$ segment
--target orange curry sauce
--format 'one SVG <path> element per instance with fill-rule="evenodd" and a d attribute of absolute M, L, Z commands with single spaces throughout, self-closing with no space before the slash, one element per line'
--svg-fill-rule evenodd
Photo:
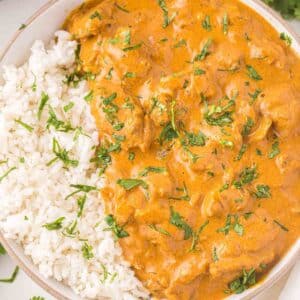
<path fill-rule="evenodd" d="M 300 235 L 300 189 L 299 185 L 300 165 L 300 60 L 290 48 L 288 35 L 280 35 L 265 21 L 253 11 L 238 1 L 230 0 L 105 0 L 101 1 L 88 1 L 73 12 L 66 21 L 65 27 L 80 44 L 78 59 L 80 71 L 88 78 L 91 92 L 86 98 L 90 103 L 98 127 L 101 145 L 97 151 L 96 160 L 105 178 L 105 186 L 102 191 L 110 228 L 117 236 L 125 258 L 153 297 L 159 299 L 222 299 L 229 293 L 239 293 L 253 285 L 279 260 Z"/>

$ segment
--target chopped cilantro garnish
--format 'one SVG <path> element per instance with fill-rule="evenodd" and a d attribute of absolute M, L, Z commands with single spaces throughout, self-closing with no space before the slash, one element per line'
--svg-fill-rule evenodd
<path fill-rule="evenodd" d="M 207 175 L 211 177 L 214 177 L 215 175 L 215 173 L 211 171 L 207 171 Z"/>
<path fill-rule="evenodd" d="M 251 39 L 248 34 L 247 31 L 244 35 L 244 37 L 247 42 L 251 41 Z"/>
<path fill-rule="evenodd" d="M 174 48 L 179 48 L 183 46 L 186 46 L 187 44 L 186 40 L 184 39 L 182 39 L 178 41 L 174 46 Z"/>
<path fill-rule="evenodd" d="M 212 39 L 208 39 L 204 45 L 200 53 L 201 54 L 196 55 L 194 59 L 194 61 L 201 61 L 205 59 L 210 53 L 209 51 L 209 47 L 210 47 L 212 43 Z"/>
<path fill-rule="evenodd" d="M 135 159 L 135 153 L 133 152 L 129 152 L 128 157 L 129 160 L 132 161 Z"/>
<path fill-rule="evenodd" d="M 125 8 L 121 6 L 116 2 L 114 4 L 116 7 L 117 8 L 123 12 L 126 13 L 130 13 L 130 11 Z"/>
<path fill-rule="evenodd" d="M 34 81 L 31 87 L 32 91 L 35 92 L 36 92 L 37 89 L 36 76 L 32 73 L 34 77 Z"/>
<path fill-rule="evenodd" d="M 234 143 L 232 141 L 224 139 L 221 139 L 220 142 L 221 145 L 228 148 L 232 148 L 234 147 Z"/>
<path fill-rule="evenodd" d="M 257 185 L 256 187 L 257 191 L 254 193 L 257 198 L 270 198 L 271 196 L 270 187 L 267 185 Z"/>
<path fill-rule="evenodd" d="M 116 38 L 112 38 L 108 40 L 109 43 L 113 45 L 115 45 L 119 43 L 120 42 L 120 38 L 118 37 L 114 37 Z"/>
<path fill-rule="evenodd" d="M 78 197 L 77 201 L 78 209 L 77 217 L 80 218 L 82 216 L 84 207 L 86 202 L 87 197 L 85 193 L 83 196 Z"/>
<path fill-rule="evenodd" d="M 197 76 L 202 75 L 206 73 L 206 71 L 199 68 L 196 68 L 194 71 L 194 75 Z"/>
<path fill-rule="evenodd" d="M 235 67 L 227 68 L 219 68 L 216 70 L 223 72 L 228 72 L 232 73 L 236 72 L 241 68 L 238 66 L 233 66 Z"/>
<path fill-rule="evenodd" d="M 19 28 L 19 30 L 22 30 L 26 28 L 28 26 L 25 24 L 21 24 Z"/>
<path fill-rule="evenodd" d="M 93 98 L 93 91 L 91 90 L 88 94 L 84 96 L 84 100 L 87 102 L 91 102 Z"/>
<path fill-rule="evenodd" d="M 208 106 L 206 103 L 206 109 L 204 113 L 204 118 L 207 123 L 212 126 L 218 126 L 222 127 L 228 125 L 229 125 L 233 122 L 232 115 L 233 111 L 232 113 L 231 107 L 235 105 L 235 101 L 231 99 L 225 106 L 217 105 L 219 106 L 213 105 Z"/>
<path fill-rule="evenodd" d="M 230 184 L 226 183 L 219 189 L 220 194 L 221 193 L 224 191 L 229 189 L 229 185 Z"/>
<path fill-rule="evenodd" d="M 192 232 L 192 243 L 189 251 L 192 252 L 190 251 L 195 251 L 199 240 L 199 237 L 201 233 L 209 223 L 209 220 L 206 220 L 199 228 L 197 231 Z"/>
<path fill-rule="evenodd" d="M 66 226 L 62 232 L 63 235 L 68 237 L 73 238 L 79 233 L 79 231 L 75 231 L 75 230 L 77 226 L 77 220 L 75 220 L 72 222 L 67 226 Z"/>
<path fill-rule="evenodd" d="M 205 146 L 207 138 L 203 133 L 199 131 L 199 133 L 187 132 L 186 132 L 184 137 L 182 139 L 182 144 L 193 147 L 196 146 Z"/>
<path fill-rule="evenodd" d="M 112 161 L 110 153 L 114 152 L 118 152 L 121 150 L 121 146 L 119 141 L 118 141 L 114 144 L 110 144 L 106 146 L 104 146 L 100 145 L 96 150 L 95 156 L 91 161 L 91 162 L 95 162 L 100 169 L 99 175 L 102 175 L 110 164 L 111 164 Z"/>
<path fill-rule="evenodd" d="M 136 78 L 136 73 L 132 72 L 127 72 L 124 74 L 124 78 Z"/>
<path fill-rule="evenodd" d="M 118 274 L 117 272 L 114 272 L 112 275 L 109 271 L 108 273 L 107 267 L 103 264 L 101 262 L 101 267 L 103 272 L 102 274 L 103 278 L 99 280 L 103 285 L 107 280 L 110 275 L 111 277 L 109 283 L 112 283 Z"/>
<path fill-rule="evenodd" d="M 65 220 L 65 217 L 61 217 L 59 218 L 54 221 L 53 222 L 44 224 L 43 227 L 50 231 L 58 230 L 62 228 L 63 221 Z"/>
<path fill-rule="evenodd" d="M 148 175 L 150 173 L 164 173 L 166 172 L 166 168 L 164 167 L 158 167 L 148 166 L 150 167 L 146 167 L 143 171 L 139 173 L 139 176 L 144 177 Z"/>
<path fill-rule="evenodd" d="M 122 226 L 122 227 L 118 225 L 116 220 L 113 215 L 107 215 L 105 219 L 106 222 L 109 227 L 103 230 L 108 231 L 112 231 L 114 235 L 117 239 L 122 238 L 128 237 L 129 236 L 128 232 L 124 230 L 124 226 Z"/>
<path fill-rule="evenodd" d="M 219 260 L 217 253 L 217 248 L 215 247 L 213 247 L 212 256 L 213 261 L 216 262 Z"/>
<path fill-rule="evenodd" d="M 256 154 L 259 156 L 262 156 L 263 155 L 261 150 L 257 148 L 256 150 Z"/>
<path fill-rule="evenodd" d="M 124 128 L 124 125 L 126 124 L 122 123 L 117 123 L 113 125 L 113 129 L 117 131 L 119 131 Z"/>
<path fill-rule="evenodd" d="M 93 247 L 86 242 L 85 241 L 81 249 L 83 257 L 88 260 L 93 258 L 94 256 L 93 251 Z"/>
<path fill-rule="evenodd" d="M 95 11 L 94 13 L 90 15 L 90 19 L 93 19 L 91 20 L 95 19 L 102 20 L 102 17 L 98 11 Z"/>
<path fill-rule="evenodd" d="M 288 45 L 286 46 L 291 46 L 292 44 L 292 38 L 286 33 L 282 32 L 281 34 L 280 32 L 280 39 L 284 41 L 286 41 L 284 42 Z"/>
<path fill-rule="evenodd" d="M 260 263 L 260 268 L 263 270 L 267 268 L 267 264 L 263 263 Z"/>
<path fill-rule="evenodd" d="M 148 185 L 144 180 L 138 179 L 134 179 L 131 178 L 127 179 L 121 179 L 117 180 L 117 184 L 124 188 L 127 191 L 129 191 L 135 188 L 140 186 L 144 188 L 144 189 L 148 189 Z"/>
<path fill-rule="evenodd" d="M 131 46 L 130 46 L 123 48 L 123 51 L 126 52 L 136 50 L 140 48 L 141 48 L 142 44 L 143 43 L 138 43 L 138 44 Z"/>
<path fill-rule="evenodd" d="M 165 0 L 157 0 L 158 5 L 159 5 L 162 10 L 163 14 L 163 28 L 165 28 L 170 25 L 174 17 L 173 15 L 173 17 L 169 17 L 169 15 L 168 8 L 167 8 Z"/>
<path fill-rule="evenodd" d="M 49 131 L 50 127 L 52 127 L 57 131 L 62 132 L 66 132 L 73 131 L 76 129 L 70 124 L 69 120 L 68 122 L 64 122 L 64 121 L 58 119 L 52 107 L 50 105 L 49 107 L 49 117 L 47 121 L 47 125 L 46 127 Z"/>
<path fill-rule="evenodd" d="M 222 22 L 222 26 L 223 32 L 226 36 L 228 34 L 229 20 L 227 12 L 223 17 Z"/>
<path fill-rule="evenodd" d="M 105 116 L 108 122 L 113 125 L 116 121 L 117 117 L 116 115 L 119 110 L 119 107 L 113 102 L 117 97 L 117 93 L 113 93 L 109 96 L 100 98 L 102 99 L 103 106 L 102 110 L 105 114 Z"/>
<path fill-rule="evenodd" d="M 22 126 L 24 128 L 31 133 L 32 131 L 33 133 L 34 128 L 31 126 L 25 123 L 19 118 L 20 119 L 15 119 L 15 122 Z"/>
<path fill-rule="evenodd" d="M 71 102 L 69 103 L 63 107 L 63 109 L 66 113 L 67 112 L 73 108 L 75 104 L 73 103 L 75 102 Z"/>
<path fill-rule="evenodd" d="M 207 31 L 211 31 L 212 28 L 210 20 L 210 16 L 206 15 L 203 21 L 202 22 L 202 27 Z"/>
<path fill-rule="evenodd" d="M 251 99 L 250 104 L 252 105 L 257 99 L 262 92 L 260 89 L 256 89 L 253 94 L 249 93 L 247 94 L 249 95 Z"/>
<path fill-rule="evenodd" d="M 173 130 L 177 133 L 178 137 L 179 135 L 176 124 L 175 115 L 175 111 L 176 101 L 173 100 L 171 103 L 170 112 L 171 119 L 171 123 Z"/>
<path fill-rule="evenodd" d="M 73 184 L 69 186 L 76 189 L 75 190 L 75 191 L 71 193 L 67 196 L 66 195 L 65 200 L 69 199 L 71 197 L 76 194 L 80 193 L 81 192 L 85 193 L 89 193 L 89 192 L 97 190 L 97 187 L 93 186 L 78 184 Z"/>
<path fill-rule="evenodd" d="M 58 160 L 61 160 L 63 163 L 65 167 L 71 166 L 73 167 L 77 167 L 80 161 L 71 159 L 70 160 L 69 153 L 66 149 L 62 148 L 58 142 L 54 137 L 53 139 L 52 146 L 52 150 L 56 157 L 47 163 L 47 167 L 51 165 Z"/>
<path fill-rule="evenodd" d="M 176 196 L 178 197 L 172 196 L 167 199 L 174 200 L 181 200 L 188 201 L 190 200 L 190 196 L 186 185 L 184 181 L 183 183 L 183 188 L 176 188 L 176 190 L 183 193 L 181 196 Z"/>
<path fill-rule="evenodd" d="M 125 45 L 129 46 L 131 43 L 131 32 L 130 30 L 126 30 L 124 33 L 124 41 Z"/>
<path fill-rule="evenodd" d="M 229 292 L 230 293 L 232 293 L 239 294 L 243 292 L 248 288 L 252 286 L 256 283 L 256 272 L 254 268 L 252 268 L 248 271 L 245 270 L 247 269 L 243 269 L 242 274 L 241 276 L 240 276 L 236 279 L 232 281 L 228 284 Z"/>
<path fill-rule="evenodd" d="M 241 160 L 242 157 L 246 151 L 248 147 L 247 144 L 242 144 L 242 145 L 238 154 L 236 158 L 235 157 L 235 161 L 237 161 Z"/>
<path fill-rule="evenodd" d="M 244 168 L 240 174 L 239 173 L 238 179 L 233 182 L 234 186 L 238 189 L 240 189 L 245 185 L 250 183 L 258 177 L 256 166 L 252 166 L 254 167 L 246 167 L 245 170 Z"/>
<path fill-rule="evenodd" d="M 278 155 L 279 153 L 280 155 L 279 141 L 275 141 L 272 145 L 272 149 L 269 153 L 268 156 L 271 160 L 272 159 Z"/>
<path fill-rule="evenodd" d="M 7 177 L 11 172 L 17 169 L 17 167 L 13 167 L 11 168 L 7 171 L 1 176 L 0 177 L 0 183 L 1 183 L 3 179 Z"/>
<path fill-rule="evenodd" d="M 159 141 L 161 145 L 166 141 L 170 141 L 176 138 L 178 138 L 178 133 L 174 130 L 172 125 L 171 122 L 168 122 L 163 128 L 161 132 L 159 137 Z"/>
<path fill-rule="evenodd" d="M 81 73 L 77 71 L 74 71 L 74 72 L 68 75 L 66 75 L 66 80 L 63 81 L 63 83 L 69 86 L 71 86 L 71 84 L 74 88 L 78 87 L 79 82 L 83 80 L 89 79 L 91 80 L 95 80 L 96 76 L 97 75 L 90 73 L 92 72 Z"/>
<path fill-rule="evenodd" d="M 154 230 L 162 234 L 167 236 L 171 236 L 171 234 L 167 231 L 160 227 L 159 227 L 155 224 L 150 224 L 149 227 Z"/>
<path fill-rule="evenodd" d="M 199 158 L 201 157 L 191 151 L 188 146 L 182 143 L 183 149 L 187 154 L 189 156 L 193 163 L 196 163 Z"/>
<path fill-rule="evenodd" d="M 192 237 L 193 233 L 193 231 L 191 227 L 185 222 L 183 218 L 178 212 L 174 211 L 173 207 L 171 207 L 170 210 L 170 218 L 169 220 L 170 224 L 171 224 L 184 231 L 184 240 L 186 240 Z"/>
<path fill-rule="evenodd" d="M 247 71 L 247 75 L 252 79 L 257 81 L 262 80 L 262 78 L 254 68 L 250 65 L 246 65 Z"/>
<path fill-rule="evenodd" d="M 241 131 L 242 136 L 248 136 L 250 133 L 254 125 L 254 122 L 252 118 L 248 117 L 247 116 L 247 120 L 242 129 L 242 133 Z"/>
<path fill-rule="evenodd" d="M 17 276 L 19 271 L 19 267 L 18 266 L 16 267 L 15 268 L 10 278 L 0 279 L 0 282 L 5 283 L 13 283 L 15 280 Z"/>
<path fill-rule="evenodd" d="M 183 89 L 186 89 L 188 86 L 189 85 L 189 81 L 185 79 L 183 85 Z"/>
<path fill-rule="evenodd" d="M 237 198 L 233 201 L 236 203 L 242 203 L 243 202 L 243 198 Z"/>
<path fill-rule="evenodd" d="M 2 160 L 0 161 L 0 165 L 3 164 L 4 164 L 8 163 L 8 159 L 4 160 Z"/>
<path fill-rule="evenodd" d="M 155 108 L 156 110 L 156 107 L 159 111 L 161 113 L 167 110 L 166 106 L 162 103 L 161 103 L 157 97 L 153 97 L 151 100 L 152 104 L 150 111 L 151 114 Z"/>
<path fill-rule="evenodd" d="M 243 214 L 243 215 L 246 221 L 247 220 L 253 215 L 253 212 L 247 212 Z"/>
<path fill-rule="evenodd" d="M 113 69 L 115 68 L 111 67 L 108 73 L 105 77 L 106 80 L 111 80 L 112 78 L 112 72 L 115 70 Z"/>
<path fill-rule="evenodd" d="M 0 245 L 0 255 L 5 255 L 6 254 L 6 250 L 5 249 L 2 245 L 1 243 Z"/>
<path fill-rule="evenodd" d="M 230 230 L 234 230 L 239 236 L 242 236 L 244 232 L 244 227 L 239 223 L 239 219 L 238 215 L 232 215 L 228 214 L 226 219 L 225 226 L 216 230 L 218 231 L 216 232 L 223 233 L 226 235 L 228 234 Z"/>
<path fill-rule="evenodd" d="M 127 97 L 126 99 L 125 97 L 125 102 L 122 106 L 122 108 L 126 109 L 130 109 L 132 112 L 134 109 L 134 103 L 131 102 L 129 97 Z"/>

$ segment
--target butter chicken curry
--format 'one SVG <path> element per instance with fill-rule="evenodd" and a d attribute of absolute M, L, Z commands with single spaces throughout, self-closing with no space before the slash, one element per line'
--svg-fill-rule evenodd
<path fill-rule="evenodd" d="M 137 276 L 155 299 L 220 299 L 231 293 L 241 293 L 261 279 L 299 237 L 300 229 L 300 123 L 300 60 L 290 48 L 292 40 L 286 33 L 279 34 L 264 20 L 248 7 L 236 0 L 99 0 L 87 1 L 73 12 L 66 21 L 65 27 L 79 43 L 77 54 L 78 69 L 68 77 L 70 84 L 83 77 L 89 80 L 90 93 L 84 98 L 89 103 L 99 131 L 100 145 L 96 152 L 95 159 L 105 179 L 102 195 L 106 206 L 108 230 L 112 230 L 121 245 L 125 259 L 130 263 Z"/>

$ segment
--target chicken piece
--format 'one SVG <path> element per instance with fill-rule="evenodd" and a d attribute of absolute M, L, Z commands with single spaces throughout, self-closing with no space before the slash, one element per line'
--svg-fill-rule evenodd
<path fill-rule="evenodd" d="M 217 189 L 213 190 L 206 194 L 204 198 L 203 202 L 201 206 L 201 213 L 204 217 L 223 216 L 221 215 L 232 214 L 241 211 L 250 210 L 252 202 L 250 200 L 250 193 L 246 190 L 239 190 L 232 187 L 222 191 L 222 187 Z"/>
<path fill-rule="evenodd" d="M 172 280 L 171 281 L 170 288 L 171 290 L 173 285 L 189 283 L 191 282 L 197 277 L 205 274 L 206 271 L 208 266 L 208 262 L 206 258 L 205 257 L 204 253 L 200 253 L 194 254 L 196 253 L 191 253 L 187 255 L 186 255 L 185 259 L 183 259 L 181 263 L 179 263 L 175 269 Z"/>
<path fill-rule="evenodd" d="M 162 77 L 158 85 L 155 87 L 150 83 L 148 82 L 144 84 L 141 90 L 142 92 L 142 104 L 144 108 L 148 111 L 151 119 L 157 128 L 159 128 L 164 124 L 166 124 L 169 120 L 169 114 L 170 108 L 172 101 L 176 99 L 178 95 L 181 91 L 184 83 L 184 79 L 187 75 L 187 72 L 182 72 L 184 73 Z M 151 91 L 155 88 L 154 92 Z"/>
<path fill-rule="evenodd" d="M 258 142 L 264 139 L 267 135 L 272 125 L 272 119 L 269 117 L 262 117 L 260 121 L 258 126 L 254 132 L 249 135 L 249 142 Z"/>
<path fill-rule="evenodd" d="M 137 147 L 144 151 L 149 147 L 153 138 L 151 130 L 152 126 L 152 123 L 148 115 L 145 115 L 139 102 L 136 98 L 131 97 L 123 91 L 121 87 L 111 82 L 106 84 L 106 89 L 102 88 L 102 81 L 98 80 L 94 91 L 94 99 L 92 103 L 92 112 L 95 118 L 101 139 L 106 138 L 111 139 L 113 134 L 120 135 L 125 137 L 122 143 L 122 149 L 127 150 Z"/>
<path fill-rule="evenodd" d="M 290 84 L 286 83 L 281 84 L 264 90 L 265 97 L 263 102 L 260 103 L 260 108 L 261 112 L 265 117 L 270 118 L 273 122 L 276 131 L 281 137 L 294 136 L 300 134 L 300 129 L 298 125 L 300 118 L 300 104 L 299 100 L 300 94 L 295 88 L 292 88 Z"/>
<path fill-rule="evenodd" d="M 113 7 L 110 0 L 105 0 L 96 5 L 95 5 L 94 1 L 90 1 L 81 5 L 79 8 L 73 11 L 64 27 L 76 38 L 80 39 L 90 37 L 99 34 L 102 28 L 114 22 L 112 18 Z"/>
<path fill-rule="evenodd" d="M 223 72 L 230 71 L 234 72 L 235 70 L 239 70 L 244 61 L 244 53 L 238 43 L 237 43 L 231 46 L 233 47 L 228 47 L 228 43 L 222 43 L 224 44 L 219 44 L 216 51 L 216 58 L 217 62 L 218 70 L 223 71 Z"/>
<path fill-rule="evenodd" d="M 282 152 L 276 158 L 276 164 L 279 170 L 282 175 L 283 181 L 281 187 L 281 191 L 285 196 L 288 200 L 291 206 L 291 211 L 297 214 L 300 214 L 300 191 L 298 187 L 298 184 L 300 176 L 300 160 L 299 156 L 300 148 L 300 144 L 299 137 L 296 137 L 292 148 L 288 147 L 284 145 L 281 146 Z"/>
<path fill-rule="evenodd" d="M 263 38 L 259 38 L 259 39 L 254 37 L 254 38 L 250 43 L 249 41 L 250 57 L 252 58 L 259 59 L 263 59 L 267 64 L 274 65 L 278 68 L 282 69 L 286 66 L 287 62 L 287 59 L 283 47 L 279 44 L 269 39 Z"/>
<path fill-rule="evenodd" d="M 243 228 L 243 235 L 238 235 L 234 230 L 230 230 L 226 237 L 225 241 L 221 240 L 215 244 L 216 251 L 217 251 L 219 260 L 210 264 L 210 268 L 209 272 L 214 280 L 220 280 L 227 283 L 237 277 L 242 271 L 244 269 L 248 270 L 252 268 L 259 269 L 260 264 L 270 264 L 282 254 L 285 236 L 284 231 L 279 228 L 273 221 L 270 215 L 263 209 L 258 209 L 254 214 L 247 218 L 247 219 L 241 216 L 239 218 L 239 223 Z"/>
<path fill-rule="evenodd" d="M 203 277 L 206 273 L 209 265 L 206 257 L 205 256 L 204 252 L 201 253 L 190 253 L 184 257 L 180 263 L 176 266 L 168 288 L 166 291 L 166 297 L 169 299 L 178 299 L 173 295 L 180 295 L 184 299 L 190 299 L 192 290 L 187 287 L 197 279 Z"/>

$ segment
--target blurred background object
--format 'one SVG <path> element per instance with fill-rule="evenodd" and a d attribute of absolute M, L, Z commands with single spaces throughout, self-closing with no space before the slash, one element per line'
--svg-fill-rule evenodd
<path fill-rule="evenodd" d="M 281 13 L 284 18 L 288 19 L 292 19 L 294 18 L 300 20 L 300 0 L 263 0 L 264 2 Z"/>

